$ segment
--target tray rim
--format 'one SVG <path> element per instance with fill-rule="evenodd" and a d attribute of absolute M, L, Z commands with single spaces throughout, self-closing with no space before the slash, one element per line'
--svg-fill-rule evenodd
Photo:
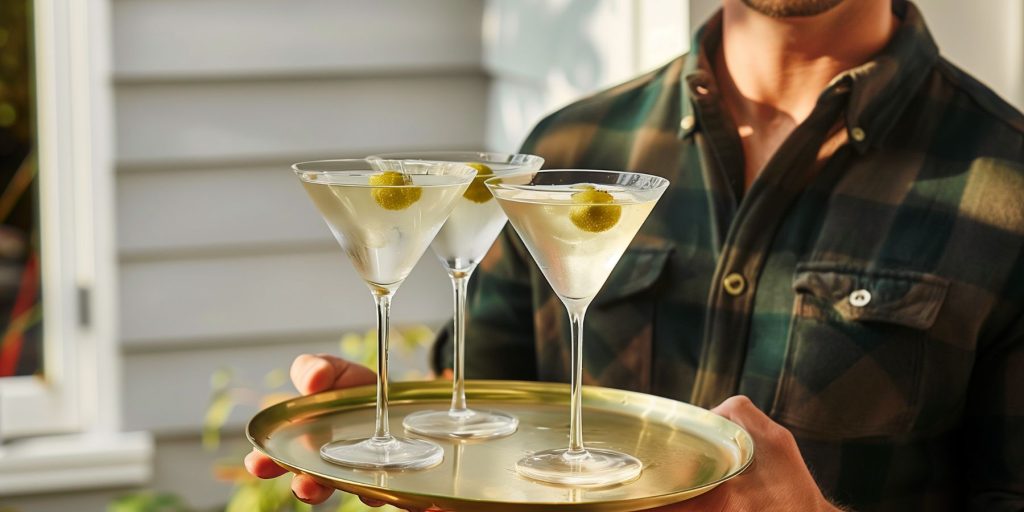
<path fill-rule="evenodd" d="M 740 425 L 708 410 L 682 401 L 650 394 L 601 386 L 583 385 L 584 408 L 588 394 L 612 393 L 649 401 L 672 403 L 676 407 L 680 407 L 714 415 L 716 420 L 734 427 L 744 443 L 749 444 L 748 456 L 734 469 L 718 479 L 700 486 L 663 494 L 604 502 L 573 503 L 559 502 L 500 502 L 455 496 L 397 491 L 372 484 L 351 481 L 296 467 L 273 455 L 263 448 L 253 435 L 254 424 L 258 421 L 271 421 L 264 418 L 280 409 L 309 406 L 316 403 L 367 398 L 371 401 L 343 405 L 345 409 L 373 406 L 376 395 L 376 384 L 372 384 L 321 392 L 292 398 L 261 409 L 245 425 L 246 438 L 255 449 L 291 472 L 309 475 L 335 489 L 355 494 L 352 490 L 338 487 L 344 485 L 360 490 L 359 495 L 364 495 L 363 491 L 370 491 L 378 495 L 366 497 L 388 500 L 398 497 L 413 497 L 418 500 L 458 501 L 475 505 L 499 504 L 503 505 L 560 509 L 578 508 L 582 506 L 616 505 L 620 506 L 641 505 L 646 509 L 683 501 L 673 498 L 685 494 L 695 497 L 705 493 L 745 472 L 753 462 L 756 451 L 756 445 L 750 433 Z M 475 379 L 466 379 L 467 398 L 488 401 L 496 398 L 473 396 L 495 391 L 503 392 L 524 388 L 540 388 L 533 391 L 564 394 L 568 402 L 570 385 L 558 382 Z M 416 397 L 402 398 L 406 394 L 441 388 L 449 392 L 451 388 L 451 381 L 437 379 L 393 382 L 389 384 L 390 403 L 403 404 L 417 401 Z M 315 417 L 330 414 L 344 409 L 334 408 L 308 416 Z M 463 441 L 467 444 L 476 444 L 471 441 Z M 461 442 L 456 440 L 446 440 L 450 442 Z"/>

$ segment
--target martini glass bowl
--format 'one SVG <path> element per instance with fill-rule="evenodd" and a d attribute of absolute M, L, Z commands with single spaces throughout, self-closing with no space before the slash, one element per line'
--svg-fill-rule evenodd
<path fill-rule="evenodd" d="M 397 437 L 390 434 L 388 410 L 388 343 L 390 308 L 392 298 L 434 237 L 474 178 L 476 170 L 462 164 L 375 159 L 371 160 L 335 160 L 303 162 L 291 167 L 357 272 L 367 285 L 376 304 L 378 333 L 376 418 L 374 434 L 367 438 L 336 440 L 321 446 L 320 457 L 330 462 L 352 467 L 375 470 L 410 470 L 431 467 L 443 461 L 443 449 L 436 444 L 425 440 Z"/>

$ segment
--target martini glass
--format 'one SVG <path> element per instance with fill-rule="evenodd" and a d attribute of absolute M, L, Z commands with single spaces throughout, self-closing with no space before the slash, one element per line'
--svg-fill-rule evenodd
<path fill-rule="evenodd" d="M 586 449 L 583 444 L 581 396 L 582 372 L 582 327 L 586 310 L 668 185 L 668 181 L 662 178 L 638 173 L 584 170 L 549 170 L 488 179 L 485 183 L 492 192 L 552 288 L 567 308 L 571 330 L 571 392 L 569 448 L 536 452 L 518 461 L 515 468 L 521 475 L 544 482 L 578 486 L 603 486 L 629 481 L 638 477 L 642 469 L 642 463 L 633 456 L 607 449 Z"/>
<path fill-rule="evenodd" d="M 407 416 L 402 423 L 406 430 L 420 435 L 437 438 L 482 439 L 501 437 L 514 433 L 518 426 L 518 419 L 504 412 L 476 410 L 467 407 L 464 370 L 465 318 L 467 287 L 471 275 L 506 223 L 507 218 L 484 183 L 487 178 L 519 172 L 538 170 L 543 163 L 543 159 L 534 155 L 460 151 L 435 152 L 399 153 L 379 156 L 386 159 L 413 159 L 428 161 L 465 163 L 477 170 L 477 176 L 463 195 L 457 199 L 455 208 L 431 244 L 433 251 L 451 278 L 454 297 L 453 364 L 453 389 L 450 407 L 446 410 L 420 411 Z"/>
<path fill-rule="evenodd" d="M 388 399 L 388 324 L 392 297 L 408 275 L 475 176 L 475 170 L 462 164 L 378 160 L 335 160 L 298 163 L 291 167 L 358 273 L 367 284 L 376 304 L 378 333 L 376 427 L 372 437 L 329 442 L 320 449 L 321 457 L 330 462 L 358 468 L 379 470 L 422 469 L 438 464 L 443 458 L 442 448 L 429 441 L 396 437 L 389 433 Z"/>

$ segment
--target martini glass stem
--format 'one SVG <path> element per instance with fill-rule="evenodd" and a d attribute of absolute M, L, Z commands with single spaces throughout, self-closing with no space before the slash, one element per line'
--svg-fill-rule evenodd
<path fill-rule="evenodd" d="M 583 444 L 582 429 L 582 360 L 583 334 L 582 330 L 585 313 L 589 303 L 579 304 L 566 301 L 567 310 L 569 315 L 571 334 L 571 360 L 572 372 L 571 376 L 570 441 L 569 449 L 564 455 L 569 458 L 576 458 L 586 456 L 587 452 Z"/>
<path fill-rule="evenodd" d="M 453 356 L 453 388 L 450 414 L 466 413 L 467 405 L 465 389 L 465 339 L 467 286 L 472 270 L 468 271 L 450 271 L 453 288 L 454 307 L 453 338 L 454 351 Z"/>
<path fill-rule="evenodd" d="M 373 294 L 376 305 L 377 315 L 377 384 L 376 407 L 376 427 L 373 440 L 379 442 L 386 442 L 392 439 L 389 430 L 388 397 L 388 359 L 389 337 L 389 321 L 392 292 L 375 292 Z"/>

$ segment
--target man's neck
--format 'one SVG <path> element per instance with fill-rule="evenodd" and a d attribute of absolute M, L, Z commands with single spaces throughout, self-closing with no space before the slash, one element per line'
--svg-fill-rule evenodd
<path fill-rule="evenodd" d="M 816 16 L 792 18 L 773 18 L 759 13 L 748 7 L 740 0 L 724 0 L 721 56 L 726 69 L 718 71 L 719 76 L 724 71 L 743 99 L 778 110 L 799 122 L 809 115 L 817 96 L 837 74 L 866 62 L 887 44 L 896 26 L 895 17 L 891 11 L 891 0 L 847 0 L 831 10 Z"/>
<path fill-rule="evenodd" d="M 844 71 L 867 62 L 887 44 L 897 26 L 897 19 L 891 12 L 891 0 L 847 0 L 829 11 L 812 17 L 772 18 L 747 7 L 741 0 L 723 0 L 722 44 L 715 57 L 715 74 L 725 103 L 739 129 L 747 159 L 747 180 L 748 184 L 791 131 L 811 113 L 818 96 L 833 78 Z"/>

